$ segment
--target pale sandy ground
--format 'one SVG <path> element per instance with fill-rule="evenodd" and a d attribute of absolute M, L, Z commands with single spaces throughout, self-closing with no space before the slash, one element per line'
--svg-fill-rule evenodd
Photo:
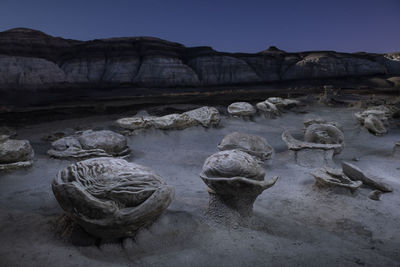
<path fill-rule="evenodd" d="M 247 121 L 224 117 L 220 127 L 216 129 L 193 128 L 180 131 L 163 131 L 151 130 L 136 136 L 129 136 L 129 144 L 133 151 L 131 161 L 151 167 L 176 188 L 176 197 L 167 211 L 154 225 L 139 232 L 135 238 L 126 238 L 123 242 L 87 247 L 78 247 L 57 238 L 54 233 L 54 221 L 63 214 L 52 193 L 50 184 L 57 171 L 68 165 L 68 161 L 49 159 L 44 152 L 49 148 L 49 143 L 41 140 L 42 136 L 53 131 L 77 127 L 108 128 L 118 116 L 97 117 L 40 124 L 19 129 L 19 138 L 30 139 L 36 152 L 34 167 L 0 175 L 0 266 L 323 266 L 400 266 L 400 160 L 389 157 L 395 140 L 400 140 L 400 128 L 392 128 L 387 136 L 376 137 L 358 128 L 353 114 L 355 109 L 343 108 L 312 107 L 307 114 L 288 113 L 274 120 L 259 117 L 252 121 Z M 281 176 L 276 185 L 263 193 L 255 203 L 255 214 L 249 227 L 230 229 L 213 225 L 203 215 L 209 198 L 203 183 L 198 175 L 205 159 L 217 150 L 216 146 L 223 137 L 233 131 L 240 131 L 264 136 L 276 150 L 275 158 L 264 166 L 268 177 Z M 360 160 L 355 164 L 385 178 L 394 189 L 393 193 L 384 194 L 379 202 L 367 198 L 372 189 L 364 187 L 353 194 L 316 188 L 309 169 L 297 166 L 288 159 L 285 145 L 280 138 L 283 129 L 301 130 L 303 119 L 317 114 L 324 118 L 341 122 L 344 126 L 347 147 L 335 160 L 339 164 L 341 159 L 350 160 L 357 156 Z"/>

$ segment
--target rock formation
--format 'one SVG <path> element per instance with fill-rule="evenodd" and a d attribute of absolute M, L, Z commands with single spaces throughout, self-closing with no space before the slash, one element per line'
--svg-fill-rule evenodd
<path fill-rule="evenodd" d="M 255 54 L 218 52 L 209 47 L 186 47 L 180 44 L 150 37 L 137 37 L 98 39 L 89 41 L 70 40 L 51 36 L 39 31 L 23 28 L 19 28 L 0 32 L 0 88 L 8 92 L 14 88 L 35 89 L 37 95 L 45 89 L 56 88 L 67 89 L 80 88 L 122 88 L 125 93 L 136 88 L 173 88 L 178 93 L 182 87 L 191 87 L 245 85 L 304 80 L 316 80 L 347 77 L 366 77 L 372 75 L 400 76 L 400 54 L 396 53 L 387 54 L 341 53 L 330 51 L 321 51 L 294 53 L 289 53 L 279 50 L 266 50 Z M 73 90 L 67 90 L 64 94 L 60 93 L 56 95 L 58 101 L 65 101 L 65 96 L 71 95 Z M 15 104 L 10 102 L 13 98 L 4 98 L 0 104 Z M 78 90 L 73 97 L 78 98 L 83 92 Z M 107 92 L 102 89 L 95 92 Z"/>
<path fill-rule="evenodd" d="M 376 135 L 381 135 L 387 133 L 387 130 L 385 126 L 388 120 L 390 115 L 390 110 L 383 106 L 378 106 L 376 107 L 371 107 L 363 111 L 362 111 L 355 113 L 355 116 L 362 126 L 364 126 L 370 132 Z"/>
<path fill-rule="evenodd" d="M 21 168 L 28 167 L 32 166 L 33 162 L 34 152 L 28 140 L 17 140 L 11 139 L 6 135 L 0 135 L 0 171 L 5 170 L 9 170 Z"/>
<path fill-rule="evenodd" d="M 254 115 L 256 113 L 256 109 L 250 103 L 244 102 L 237 102 L 230 104 L 227 109 L 228 113 L 233 116 L 236 117 L 246 117 Z"/>
<path fill-rule="evenodd" d="M 300 103 L 299 101 L 291 99 L 286 99 L 278 97 L 271 97 L 269 98 L 256 104 L 256 106 L 260 113 L 269 118 L 274 118 L 281 115 L 282 112 L 284 112 L 289 109 L 299 105 Z"/>
<path fill-rule="evenodd" d="M 260 136 L 237 132 L 233 132 L 224 137 L 218 146 L 218 149 L 222 151 L 227 150 L 237 149 L 247 153 L 258 158 L 263 161 L 271 158 L 274 151 L 273 149 L 264 138 L 260 137 Z"/>
<path fill-rule="evenodd" d="M 344 147 L 344 137 L 343 132 L 333 125 L 331 124 L 310 124 L 305 131 L 305 141 L 300 141 L 292 136 L 289 131 L 284 131 L 282 135 L 282 139 L 286 144 L 293 154 L 295 162 L 300 165 L 306 167 L 320 167 L 333 164 L 332 159 L 334 154 L 340 153 Z"/>
<path fill-rule="evenodd" d="M 362 185 L 362 181 L 353 181 L 342 172 L 342 170 L 338 169 L 328 168 L 330 167 L 323 167 L 325 168 L 320 168 L 313 171 L 312 174 L 314 176 L 317 185 L 325 187 L 335 187 L 337 186 L 347 188 L 353 191 L 354 190 L 358 188 Z"/>
<path fill-rule="evenodd" d="M 66 212 L 68 216 L 93 236 L 106 239 L 115 239 L 127 236 L 133 236 L 138 229 L 150 224 L 159 217 L 171 202 L 174 194 L 174 189 L 165 183 L 161 177 L 149 168 L 120 159 L 110 158 L 96 158 L 82 161 L 71 165 L 59 172 L 53 181 L 52 186 L 53 192 L 60 205 Z"/>
<path fill-rule="evenodd" d="M 123 135 L 107 130 L 98 131 L 88 130 L 82 132 L 78 132 L 71 136 L 64 137 L 52 142 L 52 148 L 47 152 L 51 157 L 60 158 L 86 159 L 96 157 L 128 157 L 131 151 L 127 145 L 127 139 Z"/>
<path fill-rule="evenodd" d="M 278 178 L 277 176 L 268 181 L 264 181 L 265 171 L 259 164 L 258 160 L 249 154 L 239 150 L 226 150 L 214 154 L 206 159 L 200 176 L 207 186 L 210 197 L 209 205 L 207 213 L 223 223 L 231 224 L 238 223 L 252 214 L 253 204 L 259 194 L 274 185 Z"/>
<path fill-rule="evenodd" d="M 354 165 L 348 162 L 342 162 L 342 166 L 343 172 L 346 175 L 352 180 L 357 181 L 361 181 L 366 185 L 370 186 L 383 192 L 391 192 L 393 191 L 392 187 L 385 183 L 383 178 L 377 177 L 373 177 L 362 171 L 361 169 Z"/>
<path fill-rule="evenodd" d="M 194 126 L 200 125 L 204 127 L 210 127 L 218 125 L 220 121 L 220 115 L 217 109 L 210 107 L 202 107 L 197 109 L 185 112 L 181 114 L 171 114 L 164 116 L 160 117 L 150 116 L 142 116 L 126 118 L 122 118 L 116 121 L 117 125 L 123 128 L 134 131 L 135 130 L 150 128 L 163 129 L 165 130 L 170 129 L 182 129 Z"/>

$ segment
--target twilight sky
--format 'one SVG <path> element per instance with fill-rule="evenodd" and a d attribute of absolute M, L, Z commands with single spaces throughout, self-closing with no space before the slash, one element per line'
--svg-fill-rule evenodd
<path fill-rule="evenodd" d="M 153 36 L 181 43 L 187 46 L 211 46 L 218 51 L 241 52 L 257 52 L 274 45 L 286 51 L 331 50 L 350 52 L 362 51 L 371 52 L 387 52 L 400 51 L 400 0 L 238 0 L 99 0 L 71 0 L 67 1 L 49 0 L 0 0 L 0 31 L 17 27 L 26 27 L 41 30 L 51 35 L 82 40 L 111 37 L 128 36 Z"/>

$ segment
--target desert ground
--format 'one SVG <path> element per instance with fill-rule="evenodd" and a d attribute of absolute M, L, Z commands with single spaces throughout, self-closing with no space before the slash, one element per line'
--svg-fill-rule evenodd
<path fill-rule="evenodd" d="M 150 167 L 163 177 L 167 183 L 175 187 L 175 198 L 164 214 L 152 225 L 139 231 L 135 237 L 111 242 L 100 241 L 95 244 L 78 244 L 62 238 L 57 234 L 58 222 L 64 213 L 53 195 L 51 183 L 57 172 L 72 163 L 67 160 L 52 159 L 46 154 L 51 142 L 43 140 L 44 136 L 57 131 L 72 132 L 78 129 L 116 129 L 115 120 L 131 114 L 117 114 L 29 124 L 17 128 L 17 139 L 29 139 L 35 151 L 34 167 L 0 174 L 0 266 L 230 266 L 400 266 L 400 159 L 391 157 L 394 141 L 400 141 L 400 125 L 392 125 L 387 135 L 375 136 L 357 124 L 354 113 L 360 109 L 353 107 L 333 107 L 315 104 L 303 108 L 302 112 L 290 111 L 275 119 L 258 116 L 252 119 L 233 118 L 224 113 L 220 125 L 215 128 L 194 127 L 181 130 L 164 130 L 149 129 L 128 137 L 132 152 L 129 161 Z M 254 203 L 254 215 L 246 226 L 225 227 L 214 222 L 205 215 L 209 197 L 205 185 L 199 176 L 205 159 L 217 151 L 217 145 L 224 136 L 234 131 L 255 134 L 266 138 L 275 151 L 273 158 L 265 163 L 266 179 L 276 175 L 280 177 L 275 185 L 262 193 Z M 372 174 L 382 177 L 393 187 L 393 192 L 383 194 L 380 201 L 371 200 L 368 196 L 373 189 L 364 185 L 354 192 L 317 187 L 310 169 L 295 164 L 281 138 L 282 131 L 289 130 L 298 135 L 302 133 L 304 120 L 311 117 L 318 117 L 342 123 L 345 137 L 345 149 L 333 159 L 339 167 L 342 160 L 349 161 Z M 224 111 L 227 107 L 219 106 L 220 111 Z"/>

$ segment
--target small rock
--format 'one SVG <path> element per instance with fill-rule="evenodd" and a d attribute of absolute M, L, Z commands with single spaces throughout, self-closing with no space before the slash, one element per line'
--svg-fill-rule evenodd
<path fill-rule="evenodd" d="M 369 198 L 376 201 L 379 201 L 382 194 L 382 192 L 383 191 L 376 190 L 372 191 L 369 195 Z"/>

